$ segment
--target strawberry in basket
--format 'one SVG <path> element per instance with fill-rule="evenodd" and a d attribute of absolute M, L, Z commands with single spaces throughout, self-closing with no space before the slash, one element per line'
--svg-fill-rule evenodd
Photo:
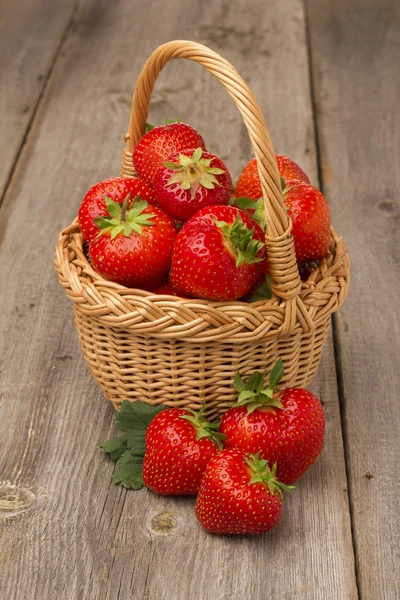
<path fill-rule="evenodd" d="M 96 237 L 99 232 L 98 228 L 94 223 L 94 219 L 99 217 L 108 215 L 106 204 L 106 197 L 117 203 L 122 203 L 129 192 L 132 200 L 138 196 L 150 204 L 155 204 L 155 199 L 154 192 L 147 183 L 137 178 L 115 177 L 100 182 L 92 187 L 87 193 L 83 200 L 79 209 L 78 218 L 81 232 L 84 241 L 88 242 Z"/>
<path fill-rule="evenodd" d="M 153 185 L 158 205 L 175 219 L 183 222 L 187 220 L 200 210 L 207 206 L 228 204 L 232 191 L 232 181 L 228 169 L 221 159 L 211 153 L 203 152 L 202 147 L 192 150 L 184 150 L 170 156 L 156 171 L 153 181 Z"/>
<path fill-rule="evenodd" d="M 179 122 L 174 122 L 159 126 L 154 127 L 142 136 L 133 152 L 133 163 L 137 173 L 147 182 L 151 185 L 156 171 L 161 164 L 167 160 L 170 155 L 188 149 L 199 147 L 206 150 L 204 141 L 200 134 L 193 128 L 186 124 Z"/>
<path fill-rule="evenodd" d="M 238 179 L 235 192 L 236 198 L 247 197 L 257 201 L 262 195 L 262 191 L 261 182 L 259 177 L 256 159 L 254 158 L 248 162 L 242 171 Z M 310 183 L 309 178 L 296 162 L 283 155 L 275 154 L 279 175 L 286 181 L 290 181 L 295 180 Z"/>
<path fill-rule="evenodd" d="M 185 223 L 177 236 L 174 246 L 170 275 L 170 282 L 174 290 L 180 295 L 218 301 L 238 299 L 247 293 L 263 272 L 263 264 L 266 254 L 263 232 L 256 222 L 244 212 L 233 206 L 211 206 L 201 210 Z"/>
<path fill-rule="evenodd" d="M 282 179 L 284 201 L 288 210 L 288 215 L 292 222 L 292 233 L 294 240 L 297 262 L 300 263 L 319 260 L 326 256 L 329 248 L 330 234 L 330 213 L 328 205 L 322 193 L 309 183 L 309 179 L 296 163 L 280 155 L 276 155 L 278 166 Z M 260 225 L 265 231 L 265 216 L 262 192 L 255 158 L 243 170 L 236 187 L 236 197 L 231 199 L 230 204 L 235 205 L 249 213 Z"/>
<path fill-rule="evenodd" d="M 148 205 L 148 203 L 138 198 L 131 202 L 129 193 L 121 204 L 106 197 L 105 201 L 108 214 L 94 219 L 98 233 L 97 237 L 89 243 L 89 255 L 93 268 L 106 279 L 110 280 L 130 288 L 139 288 L 151 291 L 163 282 L 169 270 L 173 246 L 176 235 L 176 228 L 173 219 L 158 207 Z"/>

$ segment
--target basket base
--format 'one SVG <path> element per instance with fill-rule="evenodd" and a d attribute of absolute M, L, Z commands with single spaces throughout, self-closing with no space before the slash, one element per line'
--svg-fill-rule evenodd
<path fill-rule="evenodd" d="M 210 418 L 220 416 L 237 398 L 233 385 L 235 375 L 239 371 L 245 378 L 258 369 L 266 377 L 279 358 L 283 360 L 286 369 L 281 385 L 288 387 L 305 387 L 310 383 L 319 364 L 325 339 L 330 325 L 330 317 L 310 333 L 299 332 L 286 338 L 271 337 L 249 343 L 201 342 L 197 344 L 183 340 L 165 340 L 135 335 L 128 331 L 105 326 L 92 317 L 81 312 L 76 305 L 75 310 L 75 321 L 85 358 L 92 374 L 106 396 L 118 410 L 124 400 L 141 400 L 153 405 L 164 404 L 170 407 L 187 407 L 197 410 L 206 403 L 205 414 Z"/>

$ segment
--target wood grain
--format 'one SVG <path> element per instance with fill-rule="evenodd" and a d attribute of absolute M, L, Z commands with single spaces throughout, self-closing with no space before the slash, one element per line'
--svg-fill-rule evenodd
<path fill-rule="evenodd" d="M 400 418 L 398 349 L 400 332 L 398 312 L 400 292 L 398 259 L 400 206 L 399 201 L 400 177 L 399 161 L 400 147 L 398 99 L 400 95 L 400 80 L 398 66 L 400 55 L 400 5 L 396 1 L 349 0 L 336 2 L 309 0 L 309 12 L 320 146 L 324 189 L 331 203 L 333 218 L 341 223 L 341 229 L 349 246 L 352 269 L 352 280 L 349 299 L 335 320 L 346 443 L 346 456 L 350 481 L 351 506 L 357 556 L 358 583 L 361 599 L 396 600 L 400 597 L 399 554 L 400 524 L 399 520 L 398 443 Z"/>
<path fill-rule="evenodd" d="M 264 109 L 277 150 L 290 155 L 316 179 L 316 162 L 308 73 L 304 15 L 301 0 L 253 1 L 250 10 L 247 1 L 209 3 L 206 12 L 202 5 L 170 0 L 167 13 L 162 2 L 147 3 L 145 11 L 140 2 L 84 0 L 55 68 L 0 216 L 5 227 L 0 254 L 0 271 L 7 286 L 1 286 L 2 397 L 0 427 L 0 520 L 0 568 L 4 597 L 14 600 L 151 599 L 198 600 L 238 598 L 330 600 L 357 599 L 333 351 L 330 339 L 314 387 L 324 403 L 327 417 L 326 446 L 322 456 L 287 500 L 284 519 L 271 535 L 252 538 L 216 537 L 203 532 L 193 516 L 193 499 L 165 499 L 145 490 L 130 493 L 109 483 L 114 465 L 94 446 L 115 433 L 112 410 L 86 371 L 72 322 L 72 308 L 63 295 L 51 264 L 58 231 L 72 220 L 83 194 L 94 182 L 118 172 L 134 81 L 151 50 L 166 39 L 192 38 L 209 45 L 234 63 L 252 88 Z M 220 154 L 235 175 L 250 157 L 250 145 L 232 101 L 203 69 L 181 61 L 162 72 L 154 95 L 151 118 L 155 123 L 177 115 L 201 130 L 210 149 Z"/>
<path fill-rule="evenodd" d="M 19 0 L 15 2 L 0 0 L 0 146 L 0 201 L 12 171 L 18 154 L 25 140 L 30 123 L 34 114 L 62 40 L 77 4 L 77 0 L 64 0 L 58 3 L 51 0 Z"/>

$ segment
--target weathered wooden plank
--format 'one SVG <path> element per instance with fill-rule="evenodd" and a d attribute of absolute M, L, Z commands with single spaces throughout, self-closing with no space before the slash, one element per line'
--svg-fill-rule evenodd
<path fill-rule="evenodd" d="M 400 148 L 398 99 L 400 95 L 399 61 L 400 57 L 400 7 L 397 1 L 355 0 L 333 2 L 309 0 L 310 30 L 324 189 L 331 203 L 333 213 L 349 246 L 352 265 L 351 296 L 335 321 L 338 362 L 342 383 L 342 405 L 346 439 L 346 450 L 360 595 L 362 599 L 397 600 L 400 596 L 399 555 L 399 485 L 397 477 L 400 410 L 398 399 L 399 300 L 400 294 L 398 261 L 399 227 Z"/>
<path fill-rule="evenodd" d="M 327 442 L 322 457 L 286 502 L 286 518 L 271 535 L 255 538 L 214 537 L 201 530 L 193 516 L 193 499 L 167 499 L 147 491 L 127 492 L 109 484 L 113 466 L 94 445 L 114 432 L 113 413 L 85 369 L 72 323 L 72 308 L 63 296 L 50 263 L 58 231 L 73 218 L 83 193 L 95 181 L 118 172 L 133 83 L 145 59 L 156 45 L 168 39 L 183 37 L 202 40 L 231 60 L 253 88 L 267 116 L 277 149 L 295 158 L 316 179 L 316 169 L 303 8 L 300 0 L 251 3 L 216 1 L 206 6 L 171 0 L 166 11 L 162 2 L 147 3 L 145 12 L 140 2 L 85 0 L 81 7 L 56 68 L 0 215 L 2 222 L 7 222 L 0 254 L 0 270 L 7 285 L 0 289 L 2 312 L 0 343 L 4 349 L 2 367 L 1 474 L 0 501 L 1 520 L 0 563 L 5 597 L 20 600 L 64 598 L 70 600 L 115 598 L 197 600 L 255 597 L 324 599 L 357 598 L 355 582 L 333 352 L 330 341 L 314 388 L 324 401 L 327 417 Z M 201 67 L 181 62 L 170 65 L 157 83 L 151 116 L 155 122 L 177 114 L 201 130 L 210 148 L 226 159 L 235 176 L 250 155 L 250 146 L 231 100 Z"/>
<path fill-rule="evenodd" d="M 30 123 L 45 84 L 54 59 L 77 4 L 77 0 L 65 0 L 60 3 L 49 0 L 20 0 L 16 2 L 0 0 L 0 162 L 0 200 L 10 176 L 18 153 L 23 143 Z"/>

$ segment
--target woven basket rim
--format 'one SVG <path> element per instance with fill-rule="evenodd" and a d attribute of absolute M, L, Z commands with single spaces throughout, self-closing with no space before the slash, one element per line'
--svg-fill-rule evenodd
<path fill-rule="evenodd" d="M 56 254 L 55 266 L 62 285 L 79 310 L 91 315 L 107 326 L 134 330 L 138 328 L 132 322 L 141 314 L 141 332 L 155 337 L 210 341 L 218 338 L 223 341 L 224 323 L 228 342 L 235 338 L 234 327 L 230 328 L 228 324 L 248 322 L 249 333 L 238 335 L 239 340 L 250 339 L 252 319 L 257 330 L 257 323 L 269 321 L 271 326 L 262 337 L 277 335 L 288 335 L 283 326 L 288 302 L 273 294 L 271 299 L 251 303 L 239 300 L 219 302 L 157 294 L 144 290 L 126 287 L 105 279 L 93 270 L 87 257 L 77 218 L 60 233 Z M 314 329 L 321 318 L 326 318 L 324 307 L 329 306 L 332 295 L 338 296 L 329 308 L 329 314 L 341 306 L 347 294 L 349 279 L 349 263 L 347 246 L 332 226 L 330 251 L 306 281 L 303 281 L 299 299 L 304 305 L 310 317 L 308 321 L 296 321 L 291 331 L 302 330 L 306 332 Z M 170 317 L 173 312 L 176 323 L 162 327 L 163 316 L 154 313 L 165 312 Z M 204 331 L 203 323 L 199 322 L 196 330 L 196 321 L 206 321 L 207 335 Z M 254 334 L 254 340 L 260 337 Z"/>

